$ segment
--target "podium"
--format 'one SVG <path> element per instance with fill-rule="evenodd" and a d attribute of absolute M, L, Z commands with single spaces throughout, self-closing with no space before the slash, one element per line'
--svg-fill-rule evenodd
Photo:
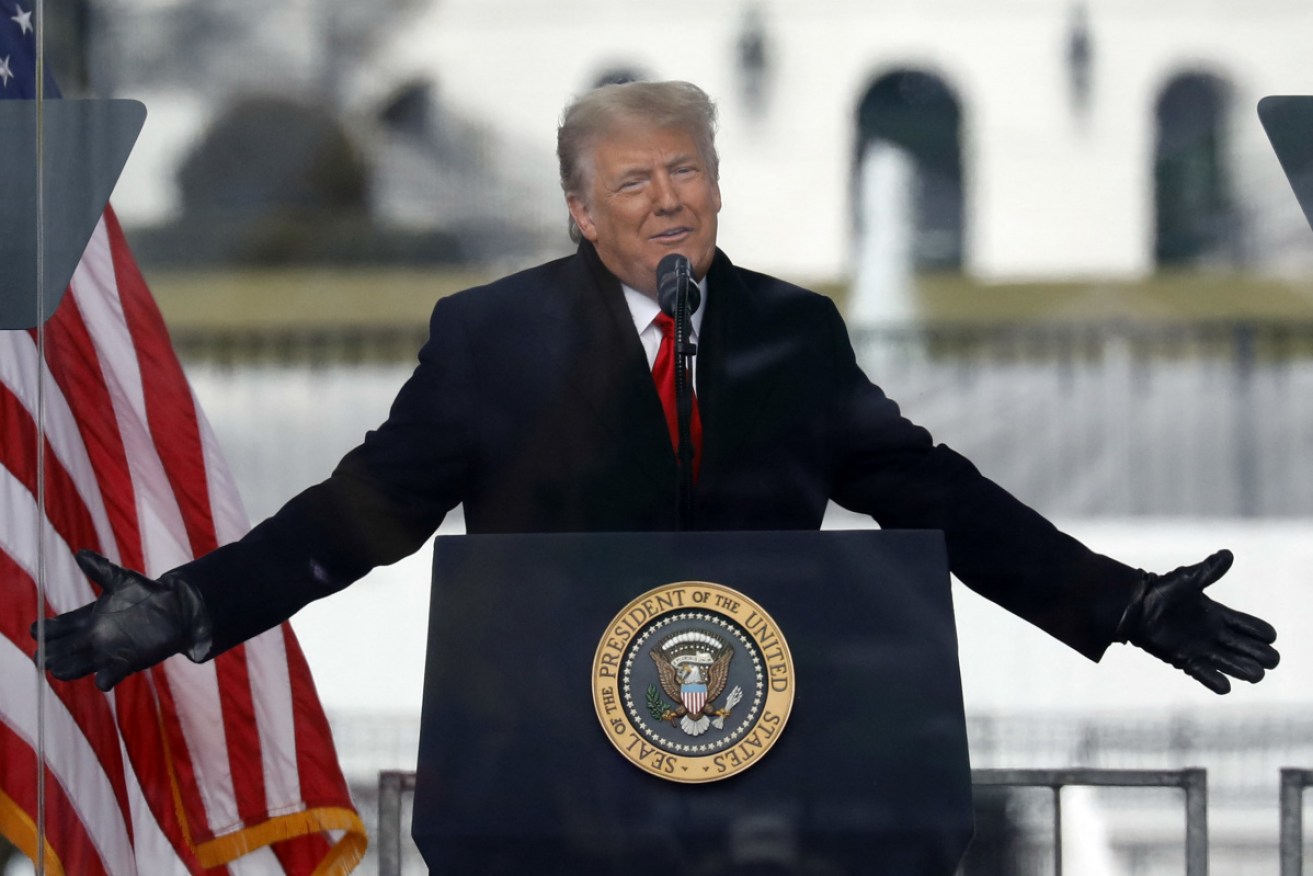
<path fill-rule="evenodd" d="M 941 533 L 926 531 L 466 535 L 437 538 L 412 835 L 433 874 L 773 874 L 953 874 L 972 833 L 971 785 L 947 564 Z M 616 616 L 642 593 L 677 582 L 709 582 L 738 592 L 769 614 L 792 655 L 788 720 L 754 762 L 720 781 L 669 781 L 625 758 L 595 697 L 594 675 L 607 641 L 631 629 Z M 638 727 L 641 702 L 619 716 Z M 654 662 L 634 646 L 635 671 Z M 615 725 L 614 733 L 637 737 L 632 727 Z M 670 687 L 656 698 L 679 701 Z M 749 716 L 746 703 L 727 711 Z"/>

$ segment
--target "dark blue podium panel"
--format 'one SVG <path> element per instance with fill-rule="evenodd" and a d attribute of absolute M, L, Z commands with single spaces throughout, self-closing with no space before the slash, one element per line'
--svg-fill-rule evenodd
<path fill-rule="evenodd" d="M 1309 223 L 1313 228 L 1313 95 L 1274 95 L 1261 98 L 1257 108 L 1260 119 L 1280 164 Z"/>
<path fill-rule="evenodd" d="M 940 532 L 860 532 L 673 533 L 443 537 L 437 540 L 413 833 L 425 860 L 436 874 L 693 873 L 952 874 L 969 840 L 972 827 L 970 776 L 947 564 Z M 708 581 L 741 591 L 774 618 L 793 655 L 795 690 L 791 713 L 775 744 L 756 764 L 722 781 L 684 785 L 652 776 L 620 756 L 595 713 L 591 680 L 595 652 L 619 610 L 649 589 L 680 581 Z"/>
<path fill-rule="evenodd" d="M 0 100 L 0 239 L 0 330 L 33 328 L 54 313 L 99 220 L 145 121 L 146 109 L 140 102 L 129 100 L 52 100 L 42 100 L 40 117 L 34 100 Z M 44 300 L 38 313 L 38 276 Z"/>

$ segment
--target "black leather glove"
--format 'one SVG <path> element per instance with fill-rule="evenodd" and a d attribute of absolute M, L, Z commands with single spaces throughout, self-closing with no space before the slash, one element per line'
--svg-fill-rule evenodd
<path fill-rule="evenodd" d="M 1269 623 L 1216 602 L 1204 594 L 1204 589 L 1222 577 L 1230 567 L 1234 556 L 1224 549 L 1200 563 L 1179 568 L 1162 576 L 1146 573 L 1119 626 L 1117 639 L 1127 641 L 1180 669 L 1217 694 L 1226 694 L 1232 686 L 1225 674 L 1253 683 L 1262 679 L 1266 670 L 1276 668 L 1280 654 L 1271 646 L 1277 633 Z"/>
<path fill-rule="evenodd" d="M 60 680 L 71 680 L 95 672 L 96 687 L 107 692 L 131 673 L 145 669 L 176 653 L 184 652 L 193 660 L 203 659 L 210 643 L 210 621 L 199 592 L 175 571 L 164 574 L 158 581 L 118 566 L 96 553 L 84 550 L 75 557 L 81 569 L 105 591 L 96 601 L 45 621 L 45 668 Z M 38 629 L 34 623 L 30 631 L 35 638 Z"/>

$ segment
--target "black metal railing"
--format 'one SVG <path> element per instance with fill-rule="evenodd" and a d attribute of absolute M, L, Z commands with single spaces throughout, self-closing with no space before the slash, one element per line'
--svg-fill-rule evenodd
<path fill-rule="evenodd" d="M 1313 439 L 1313 324 L 1244 322 L 1155 325 L 1117 323 L 1095 326 L 973 325 L 854 330 L 853 341 L 866 373 L 937 439 L 961 451 L 992 478 L 1051 517 L 1171 515 L 1197 517 L 1306 516 L 1313 513 L 1313 467 L 1305 464 Z M 243 376 L 256 372 L 305 373 L 325 409 L 349 408 L 360 365 L 388 367 L 396 378 L 380 393 L 390 397 L 409 373 L 424 337 L 423 328 L 349 328 L 176 334 L 175 341 L 186 362 L 222 393 L 225 380 L 251 395 L 267 389 Z M 298 423 L 289 411 L 287 422 L 260 422 L 261 442 L 278 443 L 301 457 L 314 457 L 317 435 L 297 436 Z M 252 446 L 265 470 L 251 477 L 257 484 L 278 477 L 277 448 L 255 449 L 255 440 L 241 436 L 223 445 Z M 386 410 L 353 424 L 352 439 L 358 439 Z M 252 398 L 253 409 L 286 407 Z M 215 421 L 222 440 L 228 423 Z M 266 391 L 279 392 L 276 380 Z"/>
<path fill-rule="evenodd" d="M 378 854 L 379 876 L 400 876 L 402 856 L 403 795 L 413 793 L 415 788 L 415 772 L 390 770 L 379 772 L 379 782 L 377 848 Z"/>
<path fill-rule="evenodd" d="M 1065 516 L 1165 514 L 1214 517 L 1304 515 L 1313 512 L 1313 469 L 1303 464 L 1313 431 L 1313 323 L 1208 322 L 1204 323 L 1110 323 L 1098 325 L 966 325 L 857 330 L 852 338 L 866 373 L 903 406 L 903 412 L 973 460 L 990 476 L 1047 513 Z"/>
<path fill-rule="evenodd" d="M 1283 768 L 1280 772 L 1280 817 L 1279 842 L 1280 876 L 1303 876 L 1303 793 L 1308 786 L 1313 785 L 1313 769 Z"/>
<path fill-rule="evenodd" d="M 1053 874 L 1059 876 L 1063 873 L 1061 791 L 1070 786 L 1179 788 L 1184 792 L 1186 876 L 1208 876 L 1208 808 L 1206 771 L 1198 768 L 1179 770 L 1037 769 L 979 769 L 971 771 L 974 788 L 1046 788 L 1052 791 L 1054 803 L 1052 829 L 1054 849 Z M 379 773 L 379 789 L 377 846 L 380 876 L 400 876 L 402 856 L 403 797 L 415 789 L 415 772 L 388 770 Z M 1282 876 L 1287 876 L 1285 850 L 1286 807 L 1283 789 Z"/>
<path fill-rule="evenodd" d="M 1053 874 L 1060 876 L 1063 872 L 1062 790 L 1070 786 L 1179 788 L 1184 791 L 1186 828 L 1185 843 L 1186 876 L 1208 876 L 1208 812 L 1206 771 L 1198 768 L 1179 770 L 1124 770 L 1075 768 L 1071 769 L 976 769 L 972 771 L 973 788 L 1047 788 L 1052 792 L 1053 804 L 1052 834 L 1054 854 Z"/>

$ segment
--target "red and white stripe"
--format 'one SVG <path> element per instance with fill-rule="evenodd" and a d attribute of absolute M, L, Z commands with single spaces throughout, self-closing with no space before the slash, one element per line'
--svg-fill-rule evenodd
<path fill-rule="evenodd" d="M 681 688 L 681 700 L 689 714 L 695 716 L 700 716 L 707 700 L 707 690 L 705 686 Z"/>
<path fill-rule="evenodd" d="M 289 627 L 277 628 L 204 665 L 178 657 L 124 681 L 110 694 L 99 693 L 88 678 L 68 684 L 36 676 L 28 627 L 35 616 L 39 543 L 45 548 L 47 616 L 74 608 L 95 598 L 94 588 L 72 562 L 75 551 L 88 547 L 153 577 L 240 536 L 249 528 L 238 493 L 168 341 L 165 326 L 127 248 L 117 221 L 107 209 L 55 315 L 45 327 L 46 356 L 41 361 L 33 332 L 0 332 L 0 597 L 7 610 L 0 613 L 0 829 L 29 854 L 36 854 L 36 689 L 44 684 L 48 856 L 67 873 L 145 874 L 198 873 L 210 866 L 226 872 L 349 872 L 364 850 L 364 833 L 336 761 L 330 734 L 302 654 Z M 37 507 L 37 381 L 44 381 L 45 509 Z"/>

